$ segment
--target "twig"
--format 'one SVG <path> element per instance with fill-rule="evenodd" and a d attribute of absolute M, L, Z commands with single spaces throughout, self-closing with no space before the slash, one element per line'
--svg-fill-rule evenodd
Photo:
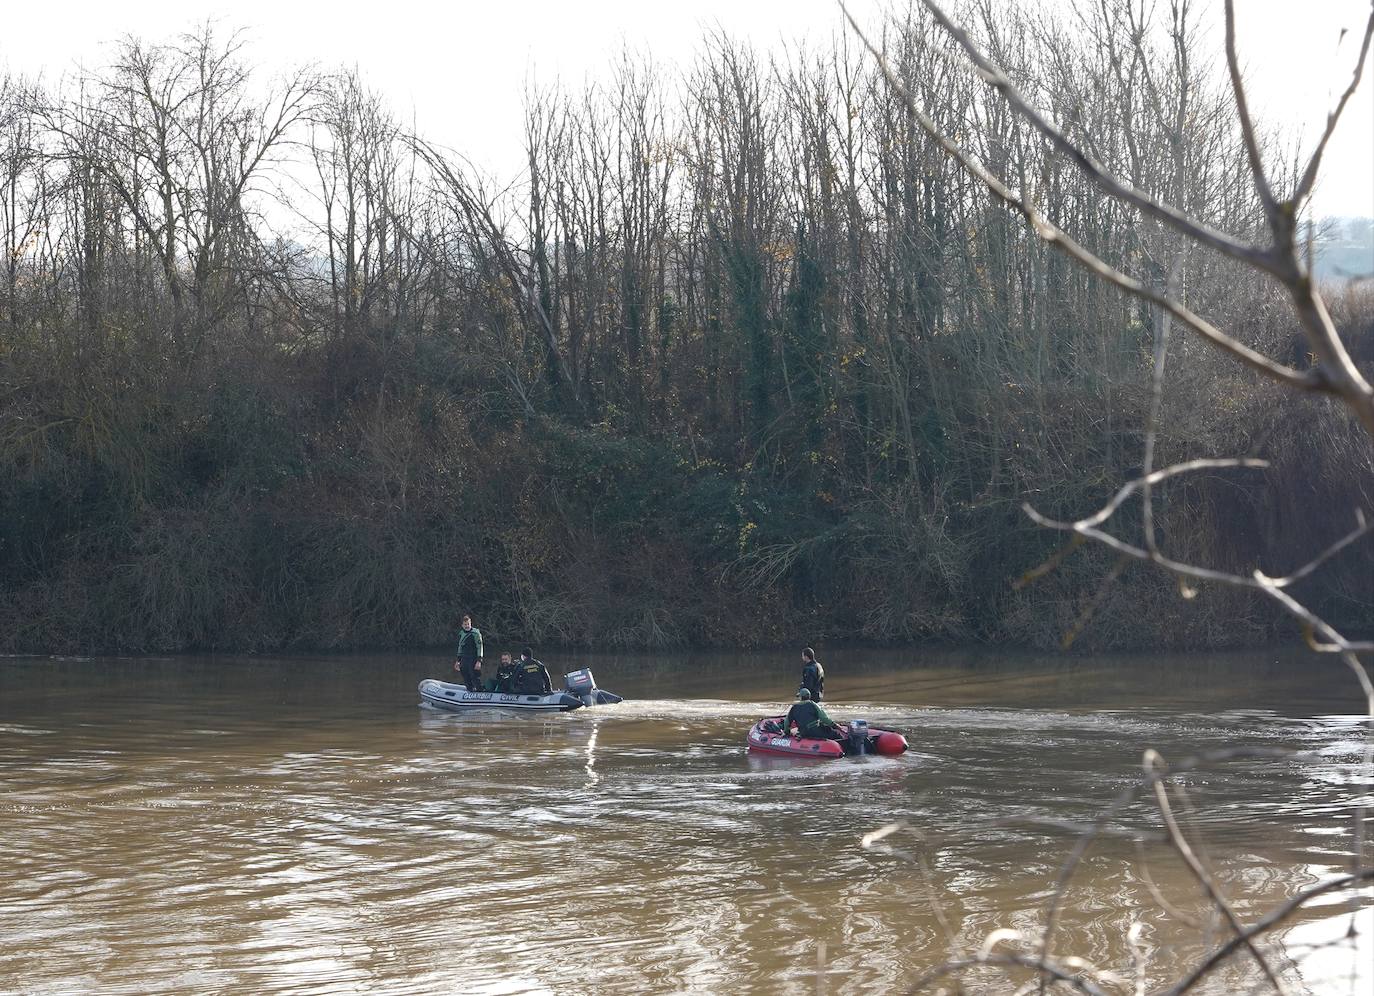
<path fill-rule="evenodd" d="M 1038 237 L 1076 260 L 1096 276 L 1167 311 L 1205 339 L 1268 378 L 1301 390 L 1325 391 L 1330 389 L 1324 374 L 1315 371 L 1301 373 L 1276 362 L 1224 333 L 1185 306 L 1157 292 L 1112 266 L 1085 248 L 1023 200 L 960 146 L 944 134 L 920 108 L 909 90 L 896 75 L 882 53 L 874 46 L 842 3 L 846 18 L 878 61 L 887 81 L 925 132 L 972 175 L 983 182 L 995 196 L 1024 216 Z"/>
<path fill-rule="evenodd" d="M 1071 553 L 1084 544 L 1086 538 L 1081 535 L 1075 534 L 1048 558 L 1036 567 L 1025 573 L 1012 583 L 1013 590 L 1020 590 L 1036 580 L 1050 573 L 1063 563 Z"/>
<path fill-rule="evenodd" d="M 957 937 L 939 901 L 933 878 L 923 857 L 881 842 L 888 836 L 906 828 L 906 824 L 898 822 L 883 827 L 864 836 L 861 840 L 861 848 L 897 857 L 915 864 L 921 872 L 926 892 L 926 899 L 939 925 L 944 933 L 949 950 L 955 950 L 958 946 Z"/>
<path fill-rule="evenodd" d="M 1307 633 L 1309 647 L 1317 652 L 1347 654 L 1358 652 L 1374 651 L 1374 641 L 1349 641 L 1313 612 L 1277 586 L 1259 570 L 1251 576 L 1255 587 L 1267 594 L 1303 623 Z M 1366 697 L 1370 715 L 1374 717 L 1374 686 L 1357 658 L 1352 658 L 1347 661 L 1357 676 Z M 1317 633 L 1327 642 L 1316 640 Z"/>
<path fill-rule="evenodd" d="M 1107 505 L 1092 515 L 1076 521 L 1060 521 L 1044 516 L 1027 503 L 1022 508 L 1032 521 L 1047 528 L 1075 533 L 1098 542 L 1124 556 L 1154 563 L 1182 578 L 1214 582 L 1261 591 L 1273 598 L 1306 627 L 1325 638 L 1325 643 L 1309 638 L 1309 646 L 1318 652 L 1333 653 L 1374 651 L 1374 641 L 1350 641 L 1287 593 L 1275 580 L 1257 570 L 1249 577 L 1185 563 L 1125 541 L 1099 528 L 1133 491 L 1141 487 L 1142 479 L 1136 479 L 1125 484 Z M 1343 537 L 1311 562 L 1281 581 L 1288 583 L 1306 576 L 1323 562 L 1370 531 L 1361 513 L 1357 529 Z M 1199 460 L 1176 465 L 1148 475 L 1155 481 L 1187 471 L 1211 467 L 1263 467 L 1265 462 L 1244 460 L 1210 461 Z M 1358 676 L 1368 702 L 1370 715 L 1374 717 L 1374 687 L 1357 659 L 1351 668 Z"/>
<path fill-rule="evenodd" d="M 1106 597 L 1111 586 L 1121 575 L 1132 561 L 1128 555 L 1119 555 L 1071 627 L 1061 638 L 1061 648 L 1066 650 L 1070 648 L 1077 638 L 1087 626 Z"/>
<path fill-rule="evenodd" d="M 1344 536 L 1302 567 L 1282 578 L 1266 578 L 1266 582 L 1276 588 L 1283 588 L 1311 574 L 1324 562 L 1371 531 L 1362 510 L 1356 509 L 1355 513 L 1357 524 L 1356 528 Z"/>
<path fill-rule="evenodd" d="M 1225 33 L 1225 48 L 1229 75 L 1243 141 L 1256 189 L 1266 216 L 1272 226 L 1276 221 L 1280 209 L 1267 178 L 1246 97 L 1237 54 L 1235 40 L 1234 5 L 1233 0 L 1226 0 L 1224 7 Z"/>
<path fill-rule="evenodd" d="M 939 24 L 964 50 L 986 83 L 994 89 L 1024 118 L 1060 152 L 1071 160 L 1102 189 L 1184 234 L 1220 252 L 1276 275 L 1274 251 L 1243 242 L 1194 219 L 1171 205 L 1162 204 L 1131 184 L 1116 177 L 1073 143 L 1030 104 L 1002 68 L 986 57 L 965 32 L 955 24 L 934 0 L 922 0 L 923 4 Z"/>
<path fill-rule="evenodd" d="M 1126 786 L 1110 804 L 1098 814 L 1092 825 L 1084 831 L 1061 867 L 1047 910 L 1040 945 L 1040 957 L 1048 957 L 1053 936 L 1057 926 L 1060 907 L 1067 890 L 1068 884 L 1087 850 L 1112 818 L 1137 799 L 1141 791 L 1158 776 L 1148 771 L 1142 781 Z M 1265 748 L 1229 748 L 1219 751 L 1208 752 L 1185 759 L 1172 766 L 1172 773 L 1179 774 L 1209 764 L 1242 759 L 1275 759 L 1301 757 L 1304 753 L 1287 749 Z"/>
<path fill-rule="evenodd" d="M 1302 891 L 1214 951 L 1180 982 L 1166 992 L 1165 996 L 1177 996 L 1190 990 L 1214 968 L 1232 955 L 1243 945 L 1248 946 L 1258 937 L 1284 922 L 1313 899 L 1331 892 L 1341 891 L 1368 882 L 1374 882 L 1374 867 L 1368 867 L 1354 873 L 1330 880 Z"/>
<path fill-rule="evenodd" d="M 1060 831 L 1076 835 L 1089 834 L 1105 837 L 1114 837 L 1129 840 L 1139 845 L 1147 841 L 1165 842 L 1167 838 L 1162 834 L 1142 833 L 1136 830 L 1116 829 L 1073 821 L 1039 816 L 1026 815 L 1017 817 L 1009 817 L 992 821 L 991 826 L 1027 826 Z"/>
<path fill-rule="evenodd" d="M 1076 531 L 1078 526 L 1097 526 L 1106 522 L 1131 494 L 1147 485 L 1158 484 L 1173 477 L 1202 470 L 1235 468 L 1254 469 L 1266 469 L 1271 465 L 1266 460 L 1251 458 L 1202 458 L 1172 465 L 1127 482 L 1117 492 L 1099 511 L 1088 517 L 1072 522 L 1061 522 L 1039 517 L 1040 523 L 1050 528 Z"/>
<path fill-rule="evenodd" d="M 1151 475 L 1154 471 L 1154 453 L 1156 444 L 1159 414 L 1162 408 L 1164 375 L 1167 358 L 1172 316 L 1166 311 L 1159 316 L 1153 344 L 1153 364 L 1151 378 L 1151 395 L 1143 451 L 1143 474 L 1141 480 L 1142 512 L 1142 528 L 1147 549 L 1154 553 L 1159 553 L 1155 532 Z M 1171 296 L 1176 295 L 1185 255 L 1179 252 L 1171 266 L 1166 283 L 1166 292 Z"/>
<path fill-rule="evenodd" d="M 1143 765 L 1147 774 L 1154 775 L 1152 789 L 1172 845 L 1217 908 L 1222 914 L 1238 937 L 1244 938 L 1243 942 L 1277 992 L 1283 994 L 1286 990 L 1265 959 L 1250 939 L 1244 937 L 1246 930 L 1208 872 L 1202 865 L 1183 834 L 1173 814 L 1166 788 L 1167 775 L 1160 777 L 1157 773 L 1162 769 L 1167 770 L 1162 757 L 1151 748 L 1144 753 Z"/>
<path fill-rule="evenodd" d="M 1164 911 L 1190 928 L 1196 930 L 1203 930 L 1202 922 L 1179 909 L 1166 899 L 1154 881 L 1149 869 L 1149 863 L 1142 843 L 1137 839 L 1137 848 L 1138 864 L 1141 875 L 1152 897 Z"/>
<path fill-rule="evenodd" d="M 1336 106 L 1328 115 L 1325 129 L 1312 154 L 1290 202 L 1291 210 L 1296 214 L 1310 194 L 1315 183 L 1325 149 L 1337 125 L 1344 108 L 1360 83 L 1374 34 L 1374 8 L 1366 24 L 1360 50 L 1350 82 L 1338 101 Z"/>
<path fill-rule="evenodd" d="M 979 955 L 974 957 L 949 961 L 935 967 L 918 978 L 913 984 L 913 990 L 917 991 L 938 979 L 978 966 L 1017 967 L 1031 969 L 1053 981 L 1065 983 L 1077 990 L 1090 996 L 1108 996 L 1107 991 L 1068 969 L 1043 958 L 1012 953 L 1000 955 Z"/>

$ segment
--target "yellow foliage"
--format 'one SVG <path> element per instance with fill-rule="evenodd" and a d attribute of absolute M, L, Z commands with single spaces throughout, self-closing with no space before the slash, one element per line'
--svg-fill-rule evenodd
<path fill-rule="evenodd" d="M 738 549 L 742 555 L 746 550 L 752 535 L 757 530 L 757 524 L 751 521 L 747 521 L 739 532 L 738 541 Z"/>

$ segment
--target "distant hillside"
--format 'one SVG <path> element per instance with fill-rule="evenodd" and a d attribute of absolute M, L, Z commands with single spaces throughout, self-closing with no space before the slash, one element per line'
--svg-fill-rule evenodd
<path fill-rule="evenodd" d="M 1318 279 L 1335 280 L 1374 275 L 1374 219 L 1363 217 L 1356 218 L 1346 217 L 1326 219 L 1321 225 L 1322 232 L 1318 239 L 1314 270 Z"/>

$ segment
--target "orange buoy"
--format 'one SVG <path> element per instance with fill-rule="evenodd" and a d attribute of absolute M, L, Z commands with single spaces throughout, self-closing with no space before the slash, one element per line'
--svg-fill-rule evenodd
<path fill-rule="evenodd" d="M 905 737 L 898 733 L 888 731 L 881 733 L 873 739 L 874 746 L 878 754 L 888 756 L 896 756 L 901 754 L 909 748 Z"/>

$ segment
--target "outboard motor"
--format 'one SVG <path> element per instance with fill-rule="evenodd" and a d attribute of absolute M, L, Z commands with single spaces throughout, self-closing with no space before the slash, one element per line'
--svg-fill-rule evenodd
<path fill-rule="evenodd" d="M 594 705 L 594 696 L 596 691 L 594 678 L 589 668 L 584 668 L 564 674 L 565 688 L 568 693 L 580 699 L 584 705 Z"/>
<path fill-rule="evenodd" d="M 869 730 L 867 721 L 862 719 L 851 720 L 849 727 L 849 736 L 852 753 L 861 755 L 867 753 Z"/>
<path fill-rule="evenodd" d="M 586 706 L 612 704 L 622 701 L 622 697 L 596 687 L 594 678 L 590 670 L 586 668 L 564 674 L 566 692 L 578 698 Z"/>

